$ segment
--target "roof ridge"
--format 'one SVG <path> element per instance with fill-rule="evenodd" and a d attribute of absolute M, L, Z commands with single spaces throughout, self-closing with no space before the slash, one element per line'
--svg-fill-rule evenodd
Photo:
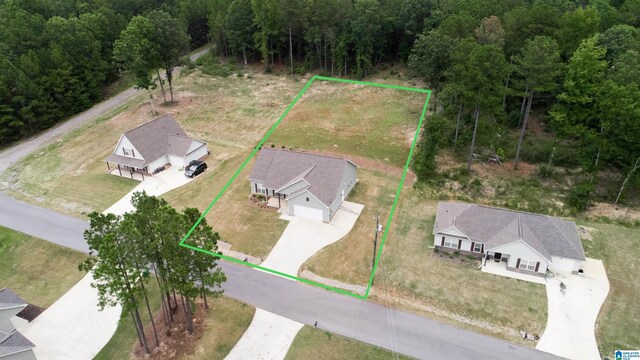
<path fill-rule="evenodd" d="M 306 155 L 322 157 L 334 159 L 338 160 L 349 161 L 349 160 L 343 157 L 334 156 L 323 154 L 317 154 L 312 152 L 298 151 L 283 149 L 266 148 L 263 150 L 267 150 L 279 152 L 279 151 L 292 153 Z"/>
<path fill-rule="evenodd" d="M 158 120 L 162 119 L 166 117 L 170 117 L 171 119 L 172 120 L 181 127 L 173 117 L 172 114 L 168 113 L 161 116 L 144 123 L 137 126 L 123 133 L 123 135 L 131 132 L 142 127 L 152 123 Z"/>

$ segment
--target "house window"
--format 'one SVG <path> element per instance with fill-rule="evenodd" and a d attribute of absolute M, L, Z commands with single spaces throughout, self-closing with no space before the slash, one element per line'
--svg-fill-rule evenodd
<path fill-rule="evenodd" d="M 473 252 L 482 252 L 482 244 L 480 243 L 475 243 L 473 250 Z"/>
<path fill-rule="evenodd" d="M 535 261 L 521 260 L 520 262 L 519 269 L 531 271 L 535 271 L 536 263 Z"/>
<path fill-rule="evenodd" d="M 309 202 L 309 197 L 306 197 L 306 202 Z"/>
<path fill-rule="evenodd" d="M 123 148 L 122 151 L 123 149 L 123 154 L 126 156 L 133 156 L 133 150 L 131 149 Z"/>
<path fill-rule="evenodd" d="M 446 247 L 453 248 L 457 249 L 458 247 L 458 241 L 455 239 L 453 239 L 445 238 L 444 246 Z"/>

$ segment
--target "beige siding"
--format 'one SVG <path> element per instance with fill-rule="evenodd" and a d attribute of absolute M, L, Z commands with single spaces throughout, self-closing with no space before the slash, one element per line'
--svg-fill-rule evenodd
<path fill-rule="evenodd" d="M 330 205 L 329 213 L 329 217 L 333 217 L 335 213 L 349 193 L 354 186 L 357 181 L 357 167 L 348 161 L 342 176 L 340 184 L 339 189 L 334 200 Z"/>
<path fill-rule="evenodd" d="M 521 241 L 518 241 L 490 249 L 488 251 L 503 253 L 503 257 L 508 256 L 507 266 L 510 268 L 517 268 L 518 259 L 530 261 L 536 262 L 540 262 L 538 270 L 539 273 L 546 273 L 548 265 L 548 261 L 534 250 L 523 242 Z"/>
<path fill-rule="evenodd" d="M 143 159 L 139 152 L 128 139 L 124 136 L 122 136 L 114 152 L 114 154 L 120 155 L 122 156 L 126 156 L 139 159 Z M 133 149 L 134 151 L 133 155 L 125 155 L 123 151 L 123 148 L 129 149 Z"/>

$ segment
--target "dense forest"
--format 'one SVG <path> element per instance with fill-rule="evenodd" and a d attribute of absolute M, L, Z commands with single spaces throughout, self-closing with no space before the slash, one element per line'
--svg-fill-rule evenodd
<path fill-rule="evenodd" d="M 296 75 L 312 71 L 327 75 L 362 78 L 390 64 L 405 63 L 413 76 L 420 77 L 434 92 L 436 116 L 427 123 L 427 140 L 421 144 L 414 168 L 422 178 L 435 170 L 434 155 L 442 144 L 440 133 L 452 131 L 448 145 L 468 150 L 469 165 L 475 158 L 476 134 L 483 121 L 522 130 L 513 154 L 499 144 L 493 146 L 496 158 L 507 156 L 515 159 L 515 167 L 522 160 L 579 166 L 589 175 L 581 186 L 585 194 L 592 190 L 593 175 L 606 164 L 626 175 L 640 174 L 640 29 L 640 0 L 168 0 L 0 0 L 0 145 L 16 141 L 91 106 L 101 98 L 102 90 L 125 72 L 135 76 L 137 88 L 153 89 L 163 68 L 170 84 L 172 67 L 179 65 L 179 55 L 210 42 L 218 55 L 244 64 L 261 61 L 267 74 L 276 66 Z M 534 116 L 545 121 L 545 130 L 554 135 L 553 144 L 534 154 L 526 135 L 528 123 Z"/>

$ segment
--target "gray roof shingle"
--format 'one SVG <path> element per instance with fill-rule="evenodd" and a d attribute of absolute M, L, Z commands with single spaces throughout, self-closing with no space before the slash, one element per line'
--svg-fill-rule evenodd
<path fill-rule="evenodd" d="M 350 161 L 345 159 L 322 155 L 318 155 L 284 150 L 263 148 L 260 152 L 248 179 L 264 182 L 263 186 L 269 189 L 277 190 L 298 180 L 303 179 L 309 183 L 308 191 L 328 207 L 334 201 L 344 172 Z"/>
<path fill-rule="evenodd" d="M 20 305 L 27 305 L 28 303 L 17 295 L 12 291 L 8 288 L 2 288 L 0 291 L 0 309 L 8 307 L 12 307 Z"/>
<path fill-rule="evenodd" d="M 153 161 L 167 154 L 178 156 L 185 156 L 193 142 L 201 142 L 190 138 L 170 114 L 167 114 L 162 116 L 128 131 L 123 134 L 133 145 L 144 160 L 141 166 L 137 161 L 135 166 L 141 168 Z M 119 162 L 124 157 L 117 155 L 112 155 L 106 161 L 129 165 L 128 163 Z"/>
<path fill-rule="evenodd" d="M 434 234 L 450 228 L 454 226 L 472 240 L 485 243 L 487 249 L 506 244 L 521 239 L 549 260 L 551 256 L 565 257 L 580 260 L 585 260 L 584 251 L 574 222 L 550 216 L 464 203 L 448 202 L 440 202 L 434 226 Z"/>
<path fill-rule="evenodd" d="M 0 337 L 0 357 L 31 349 L 36 346 L 16 330 L 12 332 L 7 334 L 4 338 Z"/>

